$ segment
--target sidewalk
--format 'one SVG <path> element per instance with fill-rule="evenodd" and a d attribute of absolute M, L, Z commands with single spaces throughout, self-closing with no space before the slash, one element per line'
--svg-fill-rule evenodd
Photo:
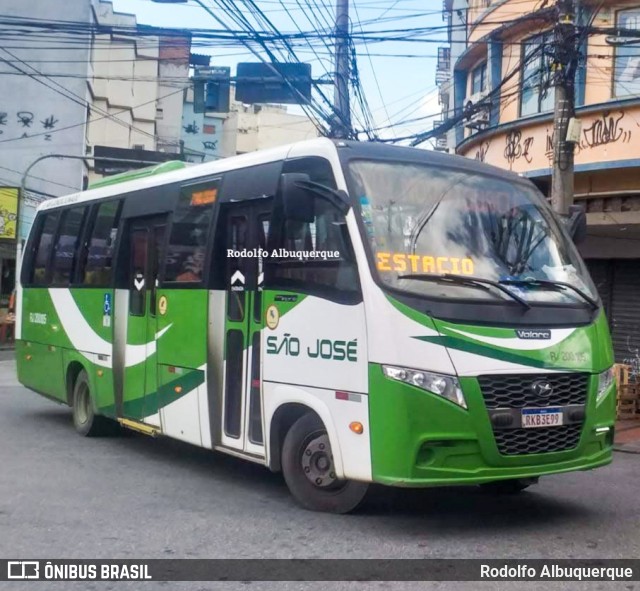
<path fill-rule="evenodd" d="M 631 453 L 636 453 L 640 454 L 640 420 L 636 419 L 630 420 L 620 420 L 616 423 L 615 442 L 615 450 Z"/>

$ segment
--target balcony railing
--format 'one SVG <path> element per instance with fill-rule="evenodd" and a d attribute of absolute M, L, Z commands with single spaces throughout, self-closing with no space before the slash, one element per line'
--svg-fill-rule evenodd
<path fill-rule="evenodd" d="M 450 47 L 438 47 L 438 54 L 436 70 L 436 84 L 440 84 L 447 81 L 451 78 L 451 51 Z"/>
<path fill-rule="evenodd" d="M 436 150 L 441 151 L 447 151 L 448 147 L 447 135 L 446 132 L 434 137 L 434 146 Z M 440 119 L 433 121 L 433 129 L 437 129 L 439 127 L 443 124 L 443 120 Z"/>

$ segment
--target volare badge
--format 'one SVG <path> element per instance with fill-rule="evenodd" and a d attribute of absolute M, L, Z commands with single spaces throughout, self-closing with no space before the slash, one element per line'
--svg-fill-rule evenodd
<path fill-rule="evenodd" d="M 279 321 L 279 313 L 278 308 L 274 305 L 270 305 L 266 311 L 266 317 L 265 321 L 268 328 L 273 330 L 278 327 Z"/>

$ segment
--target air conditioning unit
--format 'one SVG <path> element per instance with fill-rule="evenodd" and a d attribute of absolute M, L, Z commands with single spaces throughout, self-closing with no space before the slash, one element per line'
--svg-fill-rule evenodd
<path fill-rule="evenodd" d="M 466 127 L 477 130 L 488 126 L 490 122 L 490 105 L 488 100 L 486 100 L 488 94 L 487 90 L 482 92 L 476 93 L 468 97 L 465 102 L 465 110 L 470 112 L 466 126 Z M 481 102 L 485 101 L 481 108 L 475 108 Z"/>
<path fill-rule="evenodd" d="M 481 91 L 470 96 L 465 99 L 465 106 L 468 106 L 471 102 L 474 106 L 482 101 L 488 96 L 488 91 Z"/>
<path fill-rule="evenodd" d="M 489 125 L 490 119 L 489 106 L 483 107 L 471 115 L 468 122 L 469 126 L 473 125 L 474 126 L 485 125 Z"/>

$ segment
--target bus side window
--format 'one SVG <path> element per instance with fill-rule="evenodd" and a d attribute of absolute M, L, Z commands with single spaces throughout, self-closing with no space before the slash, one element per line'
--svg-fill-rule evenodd
<path fill-rule="evenodd" d="M 181 192 L 177 208 L 173 215 L 173 221 L 167 250 L 164 282 L 197 283 L 202 282 L 206 249 L 214 207 L 217 197 L 220 179 L 214 179 L 205 184 L 194 187 L 184 187 Z"/>
<path fill-rule="evenodd" d="M 78 250 L 82 237 L 82 229 L 88 207 L 76 207 L 63 212 L 59 231 L 54 248 L 53 263 L 53 273 L 52 284 L 61 286 L 69 284 L 78 256 Z"/>
<path fill-rule="evenodd" d="M 111 201 L 100 204 L 94 217 L 93 225 L 85 252 L 82 253 L 79 268 L 79 275 L 81 282 L 88 285 L 105 287 L 110 285 L 113 268 L 113 258 L 121 207 L 121 201 Z"/>
<path fill-rule="evenodd" d="M 357 268 L 344 216 L 340 211 L 326 200 L 309 194 L 309 198 L 313 201 L 314 220 L 309 222 L 302 222 L 285 218 L 280 207 L 275 208 L 269 250 L 282 249 L 289 251 L 308 251 L 316 254 L 300 260 L 294 256 L 274 261 L 269 259 L 266 263 L 266 286 L 270 289 L 293 289 L 332 299 L 355 301 L 360 299 L 360 289 Z M 311 180 L 335 188 L 335 182 L 329 162 L 323 158 L 311 157 L 284 163 L 284 173 L 296 172 L 309 174 Z"/>
<path fill-rule="evenodd" d="M 47 272 L 50 267 L 50 263 L 53 239 L 58 223 L 60 215 L 60 211 L 52 211 L 44 214 L 44 220 L 41 226 L 42 230 L 39 236 L 34 254 L 33 276 L 30 278 L 33 285 L 42 286 L 47 285 L 48 279 Z"/>

